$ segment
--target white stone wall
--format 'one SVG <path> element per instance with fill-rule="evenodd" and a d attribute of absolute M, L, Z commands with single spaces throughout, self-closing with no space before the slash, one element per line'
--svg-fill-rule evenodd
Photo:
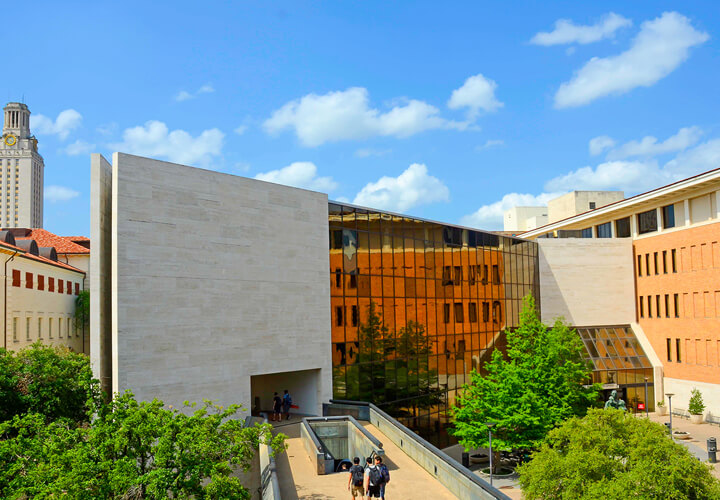
<path fill-rule="evenodd" d="M 176 406 L 187 400 L 212 399 L 223 405 L 237 403 L 251 407 L 251 375 L 320 369 L 318 408 L 307 413 L 321 413 L 320 403 L 331 398 L 330 293 L 327 209 L 327 195 L 244 178 L 117 153 L 113 157 L 112 204 L 112 297 L 113 391 L 131 390 L 142 400 L 158 398 Z M 93 256 L 102 251 L 93 241 Z"/>
<path fill-rule="evenodd" d="M 664 378 L 664 394 L 670 393 L 673 394 L 672 401 L 673 412 L 678 411 L 687 412 L 692 389 L 696 388 L 700 391 L 706 408 L 704 414 L 707 421 L 716 423 L 720 423 L 720 385 L 687 380 L 669 378 Z M 663 396 L 667 408 L 668 405 L 668 398 Z"/>
<path fill-rule="evenodd" d="M 627 324 L 635 322 L 632 242 L 631 238 L 613 239 L 593 239 L 565 238 L 553 239 L 541 238 L 536 240 L 539 245 L 540 285 L 542 321 L 552 323 L 559 315 L 572 325 L 581 326 Z"/>

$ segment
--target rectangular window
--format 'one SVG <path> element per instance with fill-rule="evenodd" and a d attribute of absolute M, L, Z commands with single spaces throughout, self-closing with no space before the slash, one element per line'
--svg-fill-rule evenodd
<path fill-rule="evenodd" d="M 21 285 L 21 272 L 18 270 L 13 269 L 12 274 L 13 280 L 12 285 L 15 287 L 20 287 Z"/>
<path fill-rule="evenodd" d="M 648 295 L 647 298 L 647 316 L 648 318 L 652 318 L 652 296 Z"/>
<path fill-rule="evenodd" d="M 626 216 L 626 218 L 615 220 L 616 233 L 616 237 L 621 238 L 626 238 L 631 236 L 630 225 L 630 218 Z"/>
<path fill-rule="evenodd" d="M 470 302 L 469 305 L 469 321 L 472 323 L 477 323 L 477 304 L 474 302 Z"/>
<path fill-rule="evenodd" d="M 469 285 L 474 285 L 476 280 L 476 275 L 477 267 L 473 265 L 470 265 L 468 269 L 468 281 Z"/>
<path fill-rule="evenodd" d="M 581 238 L 592 238 L 593 236 L 593 231 L 592 227 L 588 228 L 585 228 L 581 230 Z"/>
<path fill-rule="evenodd" d="M 639 298 L 639 308 L 640 318 L 644 318 L 644 299 L 641 295 Z"/>
<path fill-rule="evenodd" d="M 38 275 L 38 290 L 44 290 L 44 276 L 42 275 Z"/>
<path fill-rule="evenodd" d="M 69 295 L 73 294 L 72 293 L 72 283 L 69 281 L 67 281 L 66 284 L 66 293 Z"/>
<path fill-rule="evenodd" d="M 18 340 L 18 318 L 14 316 L 12 324 L 13 337 L 13 341 L 17 342 Z"/>
<path fill-rule="evenodd" d="M 452 266 L 444 266 L 443 268 L 442 285 L 450 285 L 452 284 L 451 267 Z"/>
<path fill-rule="evenodd" d="M 668 273 L 667 262 L 667 251 L 662 251 L 662 257 L 663 273 L 666 274 Z"/>
<path fill-rule="evenodd" d="M 680 317 L 679 308 L 679 294 L 675 294 L 673 295 L 674 307 L 674 315 L 675 319 Z"/>
<path fill-rule="evenodd" d="M 664 296 L 665 306 L 665 316 L 666 318 L 670 318 L 670 307 L 669 294 L 665 294 Z"/>
<path fill-rule="evenodd" d="M 655 231 L 657 231 L 658 226 L 657 221 L 657 209 L 653 209 L 648 211 L 637 214 L 638 230 L 639 234 L 643 234 Z"/>
<path fill-rule="evenodd" d="M 350 274 L 349 279 L 349 288 L 353 289 L 357 288 L 357 273 L 359 273 L 359 268 L 354 274 Z M 75 295 L 79 295 L 79 284 L 76 283 L 75 290 Z"/>
<path fill-rule="evenodd" d="M 661 317 L 661 297 L 660 295 L 656 295 L 656 317 L 659 318 Z"/>
<path fill-rule="evenodd" d="M 597 233 L 597 237 L 600 238 L 611 238 L 612 236 L 612 231 L 611 222 L 606 222 L 608 223 L 601 224 L 597 226 L 596 227 Z"/>
<path fill-rule="evenodd" d="M 483 302 L 482 305 L 482 312 L 483 322 L 488 322 L 489 320 L 489 302 Z"/>
<path fill-rule="evenodd" d="M 48 291 L 50 292 L 54 292 L 55 290 L 55 280 L 53 277 L 49 277 L 48 280 Z"/>
<path fill-rule="evenodd" d="M 450 322 L 450 304 L 445 303 L 443 306 L 443 322 L 447 324 L 448 323 Z"/>
<path fill-rule="evenodd" d="M 488 265 L 484 265 L 483 268 L 483 275 L 482 282 L 483 284 L 487 284 L 488 282 Z"/>
<path fill-rule="evenodd" d="M 42 339 L 42 318 L 38 318 L 38 339 Z"/>
<path fill-rule="evenodd" d="M 53 320 L 52 318 L 48 318 L 48 335 L 49 339 L 52 339 L 53 337 Z"/>
<path fill-rule="evenodd" d="M 72 321 L 71 318 L 69 318 L 67 319 L 67 323 L 68 337 L 72 336 L 71 335 L 72 330 L 71 321 Z M 75 336 L 79 336 L 79 331 L 77 331 Z"/>
<path fill-rule="evenodd" d="M 358 307 L 357 305 L 352 305 L 351 310 L 351 319 L 352 325 L 353 327 L 357 327 L 359 322 Z"/>
<path fill-rule="evenodd" d="M 680 363 L 681 361 L 681 342 L 679 338 L 677 338 L 675 339 L 676 343 L 676 362 Z"/>
<path fill-rule="evenodd" d="M 648 253 L 646 254 L 645 255 L 645 272 L 646 276 L 649 276 L 650 274 L 650 254 Z"/>
<path fill-rule="evenodd" d="M 668 205 L 663 207 L 662 208 L 663 228 L 668 229 L 666 228 L 671 228 L 675 227 L 675 222 L 674 205 Z"/>
<path fill-rule="evenodd" d="M 28 272 L 26 272 L 25 275 L 25 280 L 26 284 L 25 287 L 29 289 L 32 289 L 33 287 L 33 274 Z"/>
<path fill-rule="evenodd" d="M 492 268 L 492 274 L 493 284 L 498 285 L 500 284 L 500 280 L 499 265 L 493 265 Z"/>
<path fill-rule="evenodd" d="M 64 294 L 64 281 L 60 279 L 58 279 L 58 293 L 62 294 L 63 292 Z"/>
<path fill-rule="evenodd" d="M 63 328 L 62 319 L 58 318 L 58 336 L 59 338 L 63 338 Z"/>
<path fill-rule="evenodd" d="M 464 323 L 463 304 L 461 303 L 454 303 L 454 307 L 455 321 L 457 323 Z"/>
<path fill-rule="evenodd" d="M 335 271 L 335 284 L 336 288 L 341 288 L 342 286 L 342 273 L 340 268 L 336 268 Z"/>
<path fill-rule="evenodd" d="M 666 338 L 666 350 L 667 360 L 668 362 L 672 362 L 671 349 L 671 340 L 670 338 Z"/>
<path fill-rule="evenodd" d="M 589 202 L 589 208 L 590 210 L 594 210 L 596 207 L 596 202 Z"/>
<path fill-rule="evenodd" d="M 454 284 L 457 285 L 461 285 L 462 281 L 462 267 L 460 266 L 455 266 L 454 269 Z"/>
<path fill-rule="evenodd" d="M 341 306 L 336 306 L 336 326 L 343 326 L 343 307 Z"/>
<path fill-rule="evenodd" d="M 654 274 L 657 275 L 659 274 L 658 259 L 658 252 L 654 252 L 653 256 L 654 266 Z"/>
<path fill-rule="evenodd" d="M 677 273 L 676 260 L 676 249 L 672 249 L 671 252 L 671 257 L 672 271 L 673 273 Z"/>
<path fill-rule="evenodd" d="M 26 340 L 31 340 L 31 335 L 30 331 L 31 327 L 31 318 L 26 318 Z"/>
<path fill-rule="evenodd" d="M 637 256 L 637 260 L 638 276 L 641 277 L 642 277 L 642 256 L 640 255 Z"/>

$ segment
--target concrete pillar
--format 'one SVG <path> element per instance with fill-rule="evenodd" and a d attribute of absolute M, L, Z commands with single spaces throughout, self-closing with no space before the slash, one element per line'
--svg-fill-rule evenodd
<path fill-rule="evenodd" d="M 690 206 L 689 199 L 684 199 L 686 200 L 683 200 L 684 211 L 685 221 L 685 226 L 690 226 L 691 222 L 690 210 Z"/>
<path fill-rule="evenodd" d="M 664 222 L 662 216 L 662 207 L 657 207 L 656 210 L 657 228 L 657 232 L 660 233 L 663 231 Z"/>
<path fill-rule="evenodd" d="M 716 219 L 720 220 L 720 190 L 714 193 L 715 201 L 715 213 L 711 215 Z"/>
<path fill-rule="evenodd" d="M 636 214 L 632 214 L 630 217 L 631 234 L 633 239 L 637 238 L 639 233 L 638 232 L 637 222 L 637 218 Z"/>
<path fill-rule="evenodd" d="M 616 226 L 615 221 L 611 221 L 610 225 L 611 229 L 611 238 L 616 238 Z"/>

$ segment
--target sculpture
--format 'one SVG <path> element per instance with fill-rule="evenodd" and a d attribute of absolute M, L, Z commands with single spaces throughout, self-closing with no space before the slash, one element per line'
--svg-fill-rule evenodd
<path fill-rule="evenodd" d="M 609 398 L 606 402 L 604 408 L 606 409 L 611 408 L 616 409 L 620 409 L 623 411 L 627 411 L 626 405 L 623 399 L 617 397 L 617 391 L 613 390 Z"/>

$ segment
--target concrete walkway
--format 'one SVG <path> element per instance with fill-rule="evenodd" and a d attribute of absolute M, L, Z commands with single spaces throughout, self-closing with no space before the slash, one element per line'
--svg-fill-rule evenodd
<path fill-rule="evenodd" d="M 349 475 L 345 472 L 326 475 L 317 475 L 301 441 L 299 423 L 291 420 L 289 424 L 276 426 L 276 431 L 287 435 L 288 450 L 276 458 L 281 493 L 283 500 L 331 500 L 352 498 L 347 488 Z M 390 472 L 391 480 L 386 490 L 386 500 L 432 499 L 437 500 L 453 500 L 457 498 L 396 446 L 374 426 L 365 422 L 360 422 L 372 434 L 383 443 L 385 454 L 384 460 Z"/>

